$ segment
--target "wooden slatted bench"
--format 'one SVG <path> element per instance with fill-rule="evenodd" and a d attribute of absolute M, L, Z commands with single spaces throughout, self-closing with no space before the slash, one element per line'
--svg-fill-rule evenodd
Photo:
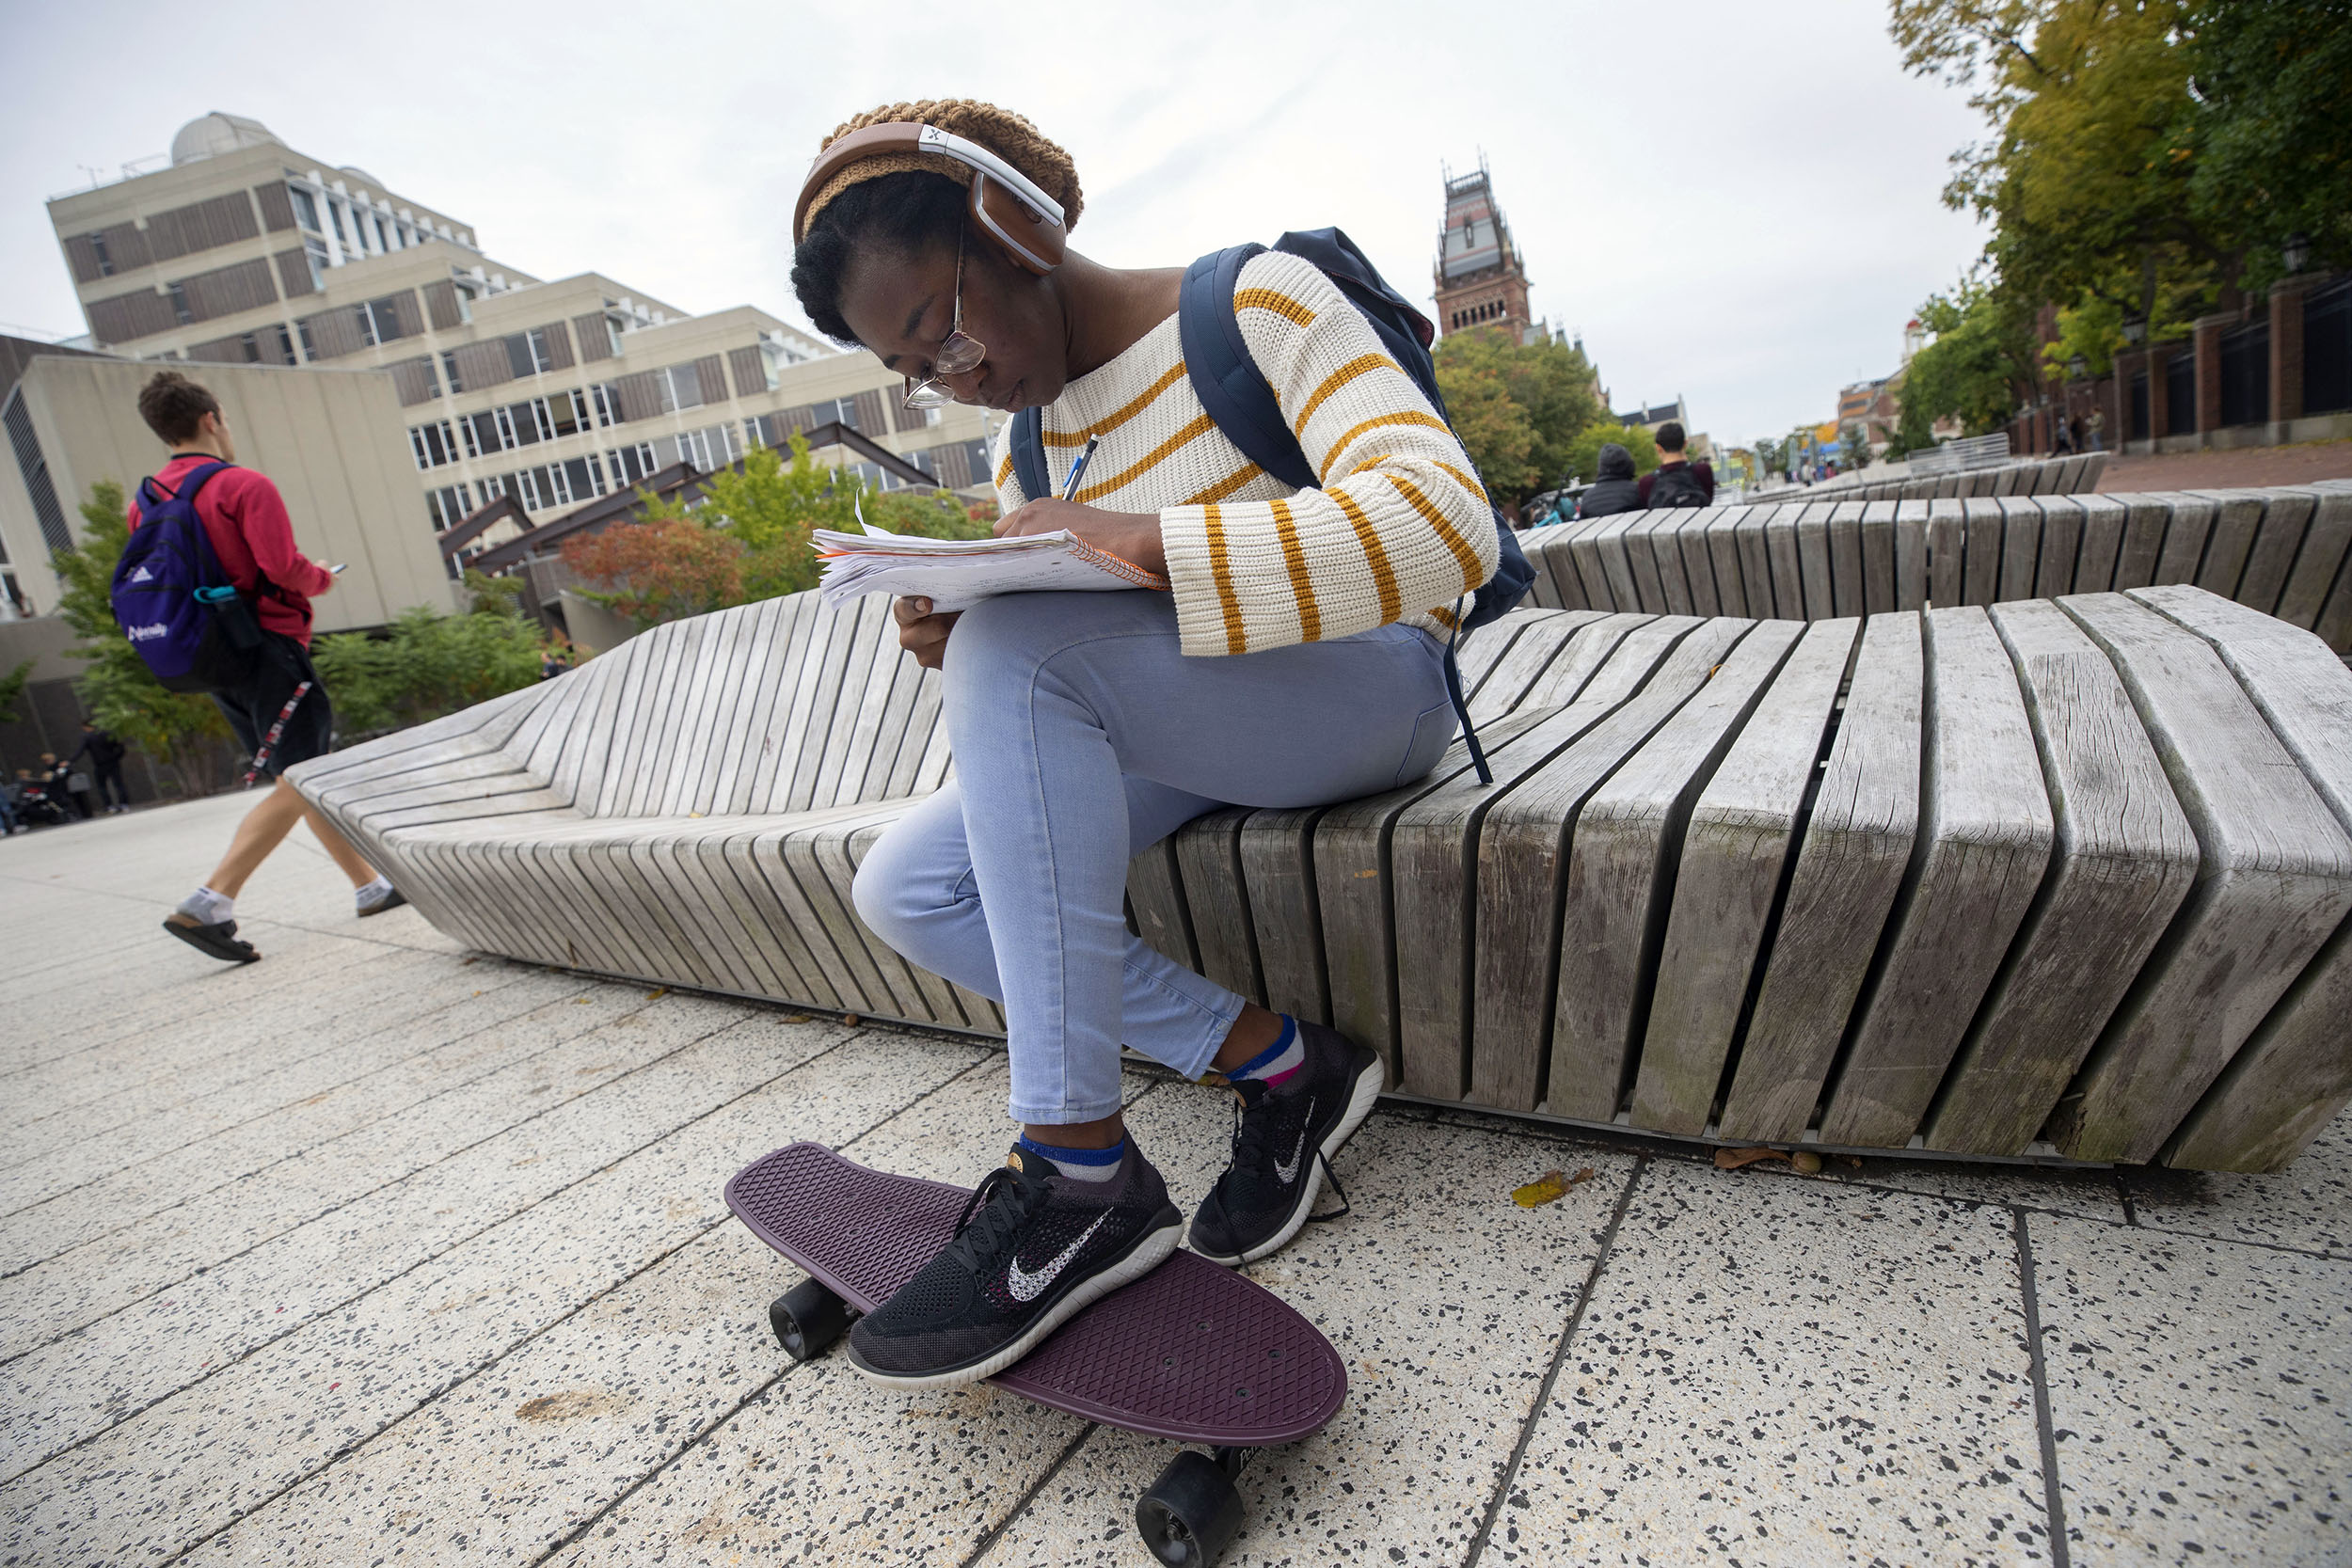
<path fill-rule="evenodd" d="M 2108 453 L 2095 452 L 2065 457 L 2008 463 L 1994 467 L 1890 479 L 1871 478 L 1867 471 L 1841 476 L 1800 489 L 1768 493 L 1760 499 L 1777 502 L 1797 495 L 1815 501 L 1957 499 L 2094 492 L 2108 462 Z"/>
<path fill-rule="evenodd" d="M 1898 500 L 1838 499 L 1628 513 L 1534 529 L 1520 538 L 1537 570 L 1533 598 L 1548 608 L 1820 620 L 1937 606 L 1979 605 L 2186 582 L 2320 635 L 2339 655 L 2352 651 L 2352 488 L 2324 484 L 2149 494 L 2005 496 Z"/>
<path fill-rule="evenodd" d="M 1389 794 L 1303 811 L 1216 811 L 1136 859 L 1128 894 L 1135 927 L 1162 950 L 1268 1006 L 1332 1023 L 1384 1053 L 1397 1094 L 1692 1137 L 2268 1170 L 2290 1160 L 2352 1095 L 2352 674 L 2312 633 L 2189 582 L 1994 603 L 1904 606 L 1903 568 L 1938 525 L 2010 560 L 2010 513 L 1865 503 L 1750 529 L 1745 514 L 1651 514 L 1547 554 L 1680 608 L 1524 607 L 1465 642 L 1462 666 L 1496 781 L 1479 784 L 1458 745 L 1430 776 Z M 983 1033 L 1003 1031 L 995 1005 L 910 966 L 858 922 L 849 889 L 866 846 L 949 771 L 937 680 L 898 653 L 881 600 L 832 610 L 807 594 L 660 627 L 552 682 L 300 767 L 292 775 L 440 928 L 477 948 L 553 965 Z M 2116 499 L 2075 515 L 2074 556 L 2162 558 L 2174 523 L 2246 539 L 2237 584 L 2263 554 L 2266 499 L 2249 527 L 2226 499 Z"/>

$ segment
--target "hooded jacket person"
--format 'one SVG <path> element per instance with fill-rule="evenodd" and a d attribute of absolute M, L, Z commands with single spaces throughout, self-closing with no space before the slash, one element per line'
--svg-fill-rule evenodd
<path fill-rule="evenodd" d="M 1631 454 L 1622 444 L 1611 442 L 1599 448 L 1597 482 L 1582 494 L 1579 516 L 1595 517 L 1639 509 L 1641 503 Z"/>

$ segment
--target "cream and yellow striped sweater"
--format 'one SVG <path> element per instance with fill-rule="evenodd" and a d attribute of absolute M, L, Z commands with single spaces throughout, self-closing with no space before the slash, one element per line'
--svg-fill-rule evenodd
<path fill-rule="evenodd" d="M 1108 363 L 1070 383 L 1041 418 L 1049 473 L 1060 475 L 1091 433 L 1102 439 L 1075 499 L 1110 511 L 1158 513 L 1185 655 L 1225 655 L 1341 637 L 1398 621 L 1443 635 L 1465 607 L 1462 597 L 1493 574 L 1500 547 L 1490 505 L 1459 443 L 1358 311 L 1311 262 L 1272 251 L 1254 258 L 1240 272 L 1233 300 L 1241 333 L 1323 485 L 1295 492 L 1249 462 L 1210 420 L 1187 378 L 1176 316 L 1170 316 Z M 1026 499 L 1011 471 L 1009 425 L 994 443 L 995 484 L 1006 511 Z"/>

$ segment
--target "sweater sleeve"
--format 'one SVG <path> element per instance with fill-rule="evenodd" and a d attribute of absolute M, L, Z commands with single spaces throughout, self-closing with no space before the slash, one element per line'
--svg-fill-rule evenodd
<path fill-rule="evenodd" d="M 1360 314 L 1322 273 L 1303 259 L 1270 252 L 1252 259 L 1238 278 L 1233 303 L 1242 336 L 1321 482 L 1282 500 L 1174 506 L 1161 513 L 1162 533 L 1185 655 L 1236 654 L 1350 635 L 1417 614 L 1456 615 L 1460 599 L 1493 575 L 1501 548 L 1490 503 L 1459 442 Z"/>
<path fill-rule="evenodd" d="M 1014 420 L 1008 419 L 1003 423 L 991 444 L 991 457 L 993 483 L 1001 515 L 1009 514 L 1030 499 L 1024 493 L 1016 473 L 1010 451 Z"/>

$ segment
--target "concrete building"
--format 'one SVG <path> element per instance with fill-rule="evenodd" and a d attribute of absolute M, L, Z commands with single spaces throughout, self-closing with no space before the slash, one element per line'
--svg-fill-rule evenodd
<path fill-rule="evenodd" d="M 269 476 L 285 497 L 298 547 L 314 560 L 350 568 L 315 605 L 320 632 L 381 626 L 412 606 L 454 609 L 452 585 L 430 531 L 418 524 L 412 466 L 404 441 L 394 377 L 385 371 L 310 371 L 258 366 L 209 366 L 199 377 L 220 402 L 243 463 Z M 155 367 L 115 357 L 45 355 L 30 359 L 1 407 L 15 471 L 0 480 L 0 548 L 6 555 L 8 592 L 20 613 L 53 613 L 60 597 L 49 553 L 71 546 L 81 533 L 80 508 L 98 481 L 113 481 L 129 496 L 141 479 L 164 466 L 169 454 L 136 412 L 137 395 Z"/>
<path fill-rule="evenodd" d="M 847 355 L 748 305 L 695 316 L 596 273 L 544 281 L 485 256 L 471 224 L 392 191 L 373 174 L 295 152 L 254 120 L 215 112 L 188 123 L 174 139 L 169 166 L 53 199 L 49 213 L 96 346 L 120 355 L 204 364 L 383 370 L 395 388 L 393 432 L 410 456 L 410 515 L 437 533 L 502 497 L 534 511 L 568 509 L 682 460 L 707 469 L 834 420 L 880 441 L 951 489 L 985 485 L 985 412 L 961 407 L 914 414 L 897 406 L 900 381 L 866 354 Z"/>

